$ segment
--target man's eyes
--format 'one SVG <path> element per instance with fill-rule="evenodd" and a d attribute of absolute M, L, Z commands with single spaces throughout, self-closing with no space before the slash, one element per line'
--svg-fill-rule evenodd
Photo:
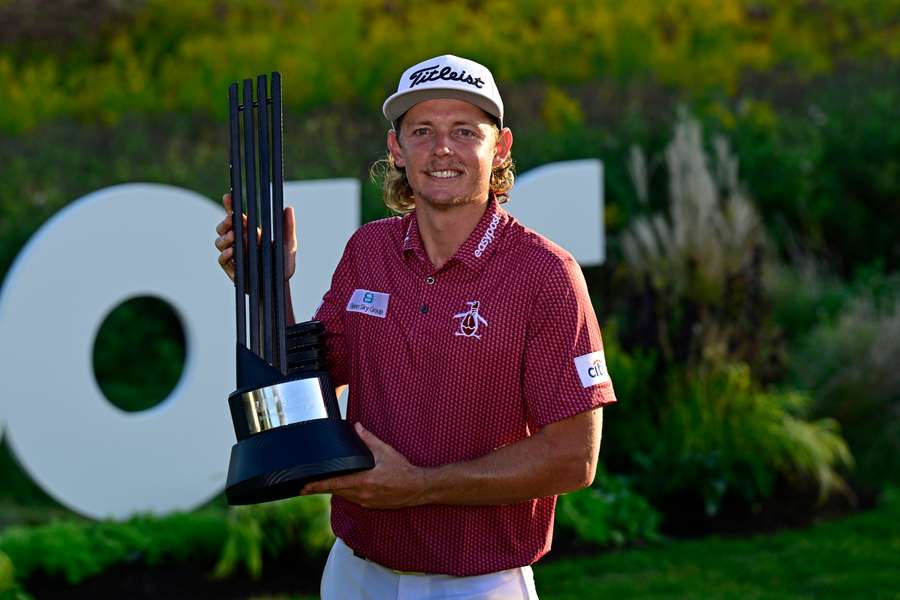
<path fill-rule="evenodd" d="M 458 128 L 454 131 L 454 135 L 463 138 L 474 138 L 478 137 L 477 131 L 467 128 Z M 414 128 L 411 133 L 413 136 L 420 137 L 426 136 L 431 134 L 431 130 L 426 127 L 420 127 L 418 128 Z"/>

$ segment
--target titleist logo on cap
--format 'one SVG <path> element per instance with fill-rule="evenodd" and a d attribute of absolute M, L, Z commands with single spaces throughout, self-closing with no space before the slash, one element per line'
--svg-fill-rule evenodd
<path fill-rule="evenodd" d="M 432 81 L 441 80 L 458 81 L 474 86 L 479 89 L 483 87 L 485 82 L 479 77 L 473 77 L 464 70 L 457 72 L 448 66 L 439 69 L 439 65 L 431 65 L 412 72 L 409 76 L 410 81 L 409 88 Z"/>
<path fill-rule="evenodd" d="M 498 126 L 503 127 L 503 103 L 492 74 L 486 67 L 474 61 L 448 54 L 421 61 L 405 70 L 398 83 L 397 91 L 386 99 L 382 108 L 383 115 L 396 127 L 398 119 L 415 105 L 424 101 L 438 99 L 449 99 L 466 101 L 480 108 L 495 118 Z"/>

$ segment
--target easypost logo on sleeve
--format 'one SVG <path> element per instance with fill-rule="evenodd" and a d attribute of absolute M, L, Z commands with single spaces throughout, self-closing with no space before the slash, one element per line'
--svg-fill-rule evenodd
<path fill-rule="evenodd" d="M 389 301 L 389 294 L 361 289 L 355 289 L 347 305 L 346 310 L 350 312 L 358 312 L 385 319 Z"/>
<path fill-rule="evenodd" d="M 574 363 L 581 382 L 584 388 L 610 381 L 605 360 L 604 352 L 601 350 L 574 358 Z"/>

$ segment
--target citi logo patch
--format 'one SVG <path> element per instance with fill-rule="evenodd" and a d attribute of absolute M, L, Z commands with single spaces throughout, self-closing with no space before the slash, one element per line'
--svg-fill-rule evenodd
<path fill-rule="evenodd" d="M 480 326 L 488 326 L 487 322 L 479 313 L 480 301 L 467 301 L 468 310 L 457 314 L 452 317 L 455 319 L 461 319 L 459 323 L 459 330 L 453 334 L 459 336 L 472 337 L 480 339 L 482 335 L 478 334 Z"/>
<path fill-rule="evenodd" d="M 381 318 L 385 318 L 387 312 L 390 294 L 360 289 L 355 289 L 346 307 L 346 311 L 351 312 L 358 312 Z"/>
<path fill-rule="evenodd" d="M 587 354 L 574 358 L 574 363 L 582 385 L 585 388 L 602 383 L 610 381 L 605 360 L 604 352 L 602 350 Z"/>

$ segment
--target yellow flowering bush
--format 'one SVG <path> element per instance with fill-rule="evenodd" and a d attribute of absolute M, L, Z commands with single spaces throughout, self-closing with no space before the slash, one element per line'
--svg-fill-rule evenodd
<path fill-rule="evenodd" d="M 541 79 L 557 86 L 612 78 L 621 81 L 652 79 L 696 95 L 712 91 L 733 92 L 744 74 L 786 67 L 805 77 L 829 70 L 839 59 L 877 56 L 895 60 L 900 56 L 900 1 L 874 0 L 862 3 L 811 3 L 798 0 L 676 0 L 663 3 L 650 0 L 562 0 L 552 3 L 529 0 L 485 0 L 476 4 L 458 0 L 438 3 L 407 0 L 323 0 L 300 3 L 191 1 L 178 3 L 149 0 L 128 19 L 109 31 L 97 31 L 97 51 L 31 51 L 9 44 L 0 47 L 0 107 L 0 131 L 25 131 L 44 121 L 63 115 L 109 122 L 129 112 L 188 111 L 224 118 L 226 84 L 242 77 L 279 69 L 285 75 L 285 108 L 297 110 L 328 104 L 378 105 L 404 67 L 428 56 L 450 51 L 489 63 L 501 82 Z"/>

